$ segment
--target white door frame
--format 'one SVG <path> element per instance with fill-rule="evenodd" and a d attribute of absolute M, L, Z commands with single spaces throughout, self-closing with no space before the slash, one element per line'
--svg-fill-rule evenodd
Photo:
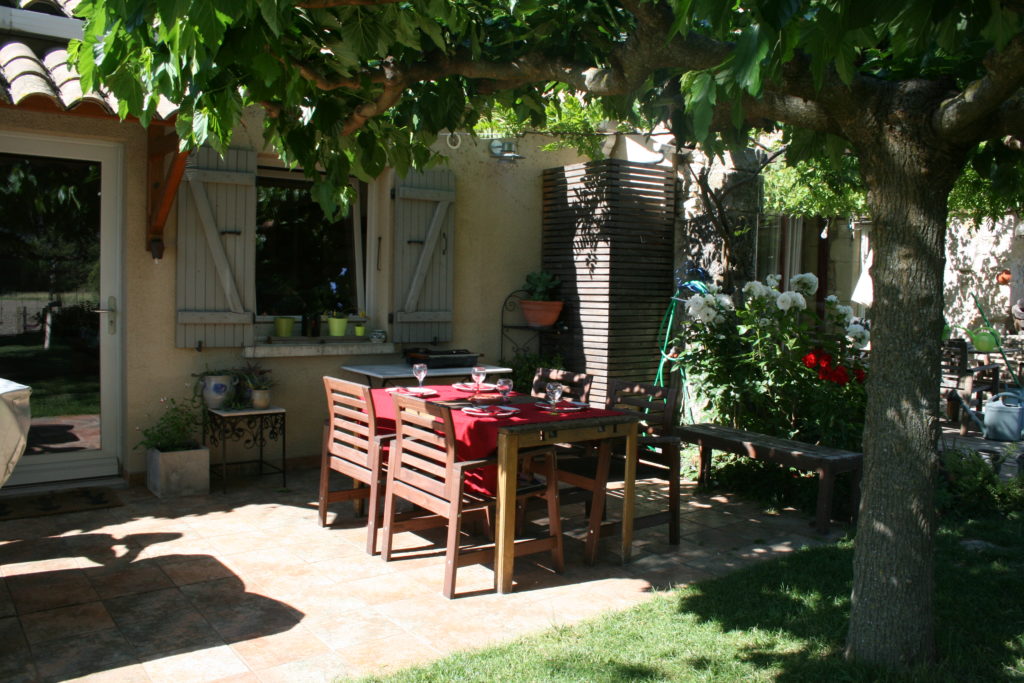
<path fill-rule="evenodd" d="M 123 353 L 125 322 L 123 297 L 124 151 L 121 143 L 27 133 L 0 132 L 0 150 L 8 154 L 99 162 L 101 166 L 100 231 L 100 308 L 109 308 L 112 301 L 115 312 L 113 329 L 108 323 L 109 313 L 100 316 L 101 449 L 27 457 L 23 456 L 5 486 L 113 476 L 117 475 L 122 456 L 123 441 L 122 432 L 124 403 L 123 380 L 124 376 Z"/>

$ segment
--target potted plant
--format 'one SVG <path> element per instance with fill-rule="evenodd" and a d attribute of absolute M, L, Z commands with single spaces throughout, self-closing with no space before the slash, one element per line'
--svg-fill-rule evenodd
<path fill-rule="evenodd" d="M 195 398 L 180 402 L 172 398 L 160 400 L 166 409 L 152 425 L 142 430 L 142 439 L 135 447 L 144 447 L 147 452 L 147 488 L 160 498 L 185 495 L 204 494 L 209 492 L 209 449 L 201 445 L 199 437 L 202 421 L 199 405 Z"/>
<path fill-rule="evenodd" d="M 350 324 L 353 326 L 355 335 L 358 336 L 364 336 L 365 334 L 367 319 L 365 312 L 358 312 L 360 313 L 350 315 L 348 319 Z"/>
<path fill-rule="evenodd" d="M 549 327 L 556 322 L 563 308 L 563 301 L 553 300 L 554 290 L 561 284 L 561 280 L 555 275 L 546 271 L 536 271 L 527 275 L 526 281 L 521 289 L 525 291 L 525 296 L 520 302 L 520 307 L 527 324 L 532 327 Z"/>
<path fill-rule="evenodd" d="M 238 378 L 235 371 L 231 369 L 218 369 L 212 370 L 208 369 L 192 375 L 197 378 L 194 387 L 194 397 L 201 397 L 207 408 L 212 409 L 218 409 L 223 408 L 233 396 L 235 387 L 238 383 Z"/>
<path fill-rule="evenodd" d="M 265 368 L 258 363 L 251 362 L 236 372 L 245 388 L 252 408 L 259 409 L 265 409 L 270 406 L 271 390 L 275 384 L 270 370 Z"/>
<path fill-rule="evenodd" d="M 349 320 L 345 312 L 345 306 L 339 302 L 332 311 L 329 311 L 329 316 L 327 320 L 328 326 L 328 331 L 329 335 L 334 337 L 345 336 Z"/>

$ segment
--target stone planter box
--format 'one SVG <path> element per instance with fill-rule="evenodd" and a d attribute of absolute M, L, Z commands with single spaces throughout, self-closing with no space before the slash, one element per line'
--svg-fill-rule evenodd
<path fill-rule="evenodd" d="M 147 488 L 159 498 L 164 498 L 209 493 L 210 468 L 209 463 L 209 448 L 204 447 L 191 450 L 164 452 L 154 449 L 147 450 Z"/>

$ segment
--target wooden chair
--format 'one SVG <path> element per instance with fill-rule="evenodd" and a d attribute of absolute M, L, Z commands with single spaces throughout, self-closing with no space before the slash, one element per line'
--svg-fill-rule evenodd
<path fill-rule="evenodd" d="M 978 425 L 971 416 L 972 412 L 981 412 L 986 394 L 996 394 L 1001 390 L 1000 369 L 997 364 L 971 366 L 966 340 L 952 339 L 943 342 L 941 366 L 941 392 L 946 401 L 946 415 L 949 420 L 959 424 L 959 434 L 966 435 L 969 429 L 977 429 Z"/>
<path fill-rule="evenodd" d="M 634 528 L 643 528 L 668 523 L 670 544 L 679 544 L 681 439 L 673 434 L 679 410 L 679 386 L 663 387 L 613 378 L 609 380 L 605 409 L 641 412 L 644 416 L 639 426 L 637 478 L 655 478 L 668 480 L 667 510 L 634 518 Z M 601 536 L 621 533 L 621 522 L 604 522 L 607 485 L 611 481 L 622 477 L 624 460 L 622 456 L 606 451 L 596 454 L 592 452 L 559 457 L 557 475 L 560 481 L 587 493 L 589 501 L 586 559 L 592 563 L 596 558 L 597 544 Z"/>
<path fill-rule="evenodd" d="M 376 554 L 377 535 L 381 525 L 381 509 L 379 503 L 383 494 L 382 481 L 388 443 L 395 435 L 389 431 L 383 435 L 377 427 L 375 414 L 369 386 L 327 376 L 323 377 L 329 416 L 324 429 L 319 496 L 319 520 L 321 526 L 326 526 L 327 506 L 331 503 L 350 500 L 356 500 L 357 514 L 362 514 L 362 500 L 369 499 L 366 549 L 369 554 Z M 332 471 L 348 476 L 352 481 L 353 487 L 349 489 L 330 489 L 330 475 Z"/>
<path fill-rule="evenodd" d="M 563 398 L 569 399 L 581 402 L 588 402 L 590 393 L 594 379 L 592 375 L 581 373 L 577 373 L 567 370 L 544 368 L 537 368 L 531 388 L 531 396 L 541 398 L 546 397 L 546 384 L 550 382 L 559 382 L 565 387 Z"/>
<path fill-rule="evenodd" d="M 467 490 L 464 485 L 467 471 L 497 463 L 496 457 L 463 461 L 457 458 L 453 422 L 450 407 L 395 393 L 394 398 L 397 436 L 389 460 L 385 498 L 382 556 L 385 561 L 392 559 L 394 533 L 447 525 L 445 572 L 442 593 L 447 599 L 454 596 L 458 567 L 494 561 L 495 549 L 494 543 L 465 547 L 461 543 L 463 518 L 473 512 L 486 511 L 489 517 L 495 498 Z M 517 492 L 517 499 L 542 496 L 547 502 L 550 535 L 537 539 L 515 541 L 516 556 L 550 550 L 555 571 L 564 569 L 557 479 L 549 476 L 547 483 L 522 486 Z M 424 514 L 399 518 L 396 514 L 396 498 L 401 498 L 425 510 Z M 555 467 L 553 449 L 547 449 L 546 464 L 551 472 Z"/>

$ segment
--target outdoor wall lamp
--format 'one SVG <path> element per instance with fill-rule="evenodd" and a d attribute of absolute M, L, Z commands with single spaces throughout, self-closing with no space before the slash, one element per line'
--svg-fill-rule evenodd
<path fill-rule="evenodd" d="M 490 142 L 489 148 L 492 156 L 493 157 L 503 161 L 514 161 L 525 157 L 517 153 L 517 142 L 513 139 L 495 139 Z"/>

